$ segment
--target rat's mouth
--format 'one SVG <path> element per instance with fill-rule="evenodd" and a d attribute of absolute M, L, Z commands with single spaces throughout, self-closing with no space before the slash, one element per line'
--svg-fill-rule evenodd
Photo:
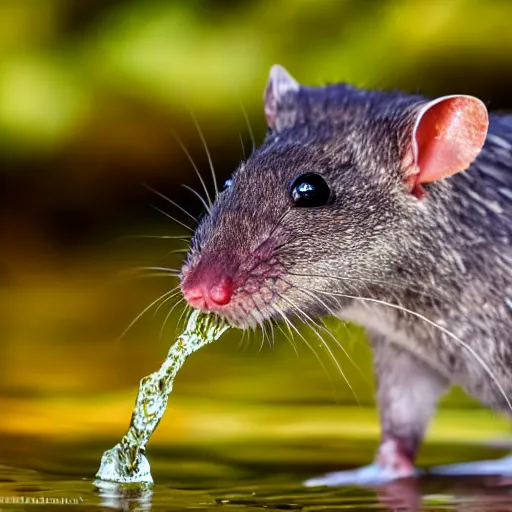
<path fill-rule="evenodd" d="M 283 299 L 283 295 L 290 286 L 277 277 L 266 278 L 263 282 L 256 282 L 249 280 L 242 285 L 237 287 L 230 283 L 229 286 L 233 288 L 229 293 L 222 289 L 213 289 L 214 297 L 206 295 L 206 293 L 192 293 L 182 284 L 184 295 L 189 305 L 204 312 L 213 313 L 225 319 L 230 325 L 241 329 L 254 328 L 272 319 L 286 316 L 286 306 Z"/>

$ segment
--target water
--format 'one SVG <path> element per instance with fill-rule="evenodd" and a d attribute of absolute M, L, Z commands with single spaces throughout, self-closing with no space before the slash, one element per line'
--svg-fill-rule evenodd
<path fill-rule="evenodd" d="M 129 430 L 119 443 L 103 454 L 100 466 L 96 476 L 105 481 L 124 483 L 138 483 L 153 484 L 153 479 L 151 473 L 150 465 L 145 453 L 147 443 L 156 429 L 166 410 L 169 395 L 172 391 L 175 377 L 189 356 L 206 345 L 215 342 L 229 326 L 216 317 L 201 315 L 197 310 L 191 313 L 184 332 L 178 336 L 176 343 L 172 345 L 163 364 L 159 370 L 141 380 L 135 406 L 132 415 Z"/>
<path fill-rule="evenodd" d="M 269 466 L 254 460 L 243 463 L 230 463 L 230 453 L 226 453 L 225 458 L 209 457 L 207 451 L 187 450 L 171 454 L 163 448 L 152 451 L 156 484 L 152 486 L 125 484 L 103 483 L 101 487 L 94 483 L 94 462 L 90 452 L 97 452 L 98 445 L 67 446 L 67 452 L 56 449 L 51 464 L 54 470 L 33 470 L 20 467 L 0 466 L 0 510 L 51 510 L 147 510 L 160 511 L 201 510 L 230 511 L 289 510 L 315 511 L 340 510 L 346 511 L 383 510 L 452 511 L 484 512 L 512 510 L 512 488 L 501 485 L 497 479 L 459 478 L 427 478 L 397 482 L 378 489 L 339 488 L 329 489 L 324 488 L 312 489 L 303 487 L 302 482 L 306 477 L 332 468 L 318 462 L 280 460 Z M 28 443 L 25 447 L 33 460 L 41 450 L 41 445 Z M 372 456 L 369 447 L 363 444 L 358 449 L 367 457 Z M 328 451 L 340 447 L 325 446 L 320 450 L 325 456 Z M 230 447 L 243 452 L 246 447 L 242 445 Z"/>

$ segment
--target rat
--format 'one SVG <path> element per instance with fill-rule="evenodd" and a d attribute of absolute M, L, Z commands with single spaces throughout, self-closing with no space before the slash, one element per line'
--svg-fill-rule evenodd
<path fill-rule="evenodd" d="M 512 403 L 512 116 L 489 114 L 483 101 L 469 95 L 451 95 L 432 99 L 395 91 L 365 90 L 345 84 L 302 86 L 282 67 L 273 65 L 264 94 L 264 112 L 269 131 L 262 145 L 241 163 L 198 225 L 181 272 L 181 289 L 190 306 L 219 315 L 235 327 L 246 328 L 271 321 L 309 321 L 329 314 L 364 326 L 374 357 L 381 431 L 380 445 L 373 464 L 356 470 L 336 472 L 307 481 L 307 485 L 373 484 L 416 475 L 414 460 L 440 397 L 455 384 L 489 408 L 511 415 Z M 456 473 L 512 473 L 512 457 L 446 468 Z"/>

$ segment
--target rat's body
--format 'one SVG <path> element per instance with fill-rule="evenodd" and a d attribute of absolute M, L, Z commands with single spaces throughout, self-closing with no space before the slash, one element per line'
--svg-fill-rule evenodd
<path fill-rule="evenodd" d="M 383 439 L 375 467 L 385 479 L 412 474 L 413 460 L 439 397 L 455 383 L 488 407 L 510 413 L 512 397 L 512 116 L 492 117 L 486 139 L 487 117 L 484 104 L 468 96 L 448 97 L 432 101 L 399 93 L 370 92 L 343 85 L 313 88 L 299 86 L 282 68 L 274 67 L 266 93 L 265 110 L 270 131 L 264 143 L 234 174 L 231 186 L 221 193 L 195 234 L 183 275 L 183 292 L 191 305 L 215 312 L 242 327 L 271 318 L 294 317 L 304 321 L 329 313 L 365 326 L 374 351 Z"/>

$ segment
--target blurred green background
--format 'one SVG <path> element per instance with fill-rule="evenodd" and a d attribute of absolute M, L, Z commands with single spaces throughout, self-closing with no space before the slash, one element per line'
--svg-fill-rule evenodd
<path fill-rule="evenodd" d="M 122 435 L 128 423 L 139 379 L 159 366 L 176 332 L 179 308 L 159 335 L 170 304 L 145 314 L 121 340 L 117 339 L 132 319 L 161 294 L 177 284 L 174 278 L 139 279 L 131 269 L 138 266 L 179 267 L 186 243 L 170 239 L 128 237 L 186 235 L 187 231 L 154 209 L 153 204 L 188 224 L 188 218 L 143 186 L 149 185 L 197 214 L 202 204 L 180 184 L 200 189 L 196 175 L 176 139 L 178 134 L 212 190 L 207 158 L 193 118 L 203 131 L 221 184 L 251 148 L 251 130 L 258 144 L 265 135 L 261 98 L 271 64 L 281 63 L 301 82 L 309 84 L 344 81 L 371 88 L 395 88 L 432 95 L 463 93 L 478 95 L 495 111 L 512 108 L 512 1 L 423 0 L 251 0 L 236 2 L 225 0 L 0 0 L 0 335 L 0 463 L 23 455 L 36 467 L 39 459 L 10 439 L 68 439 L 72 441 Z M 169 411 L 158 434 L 161 443 L 215 443 L 231 439 L 263 439 L 344 437 L 375 439 L 378 429 L 373 405 L 370 355 L 359 330 L 327 321 L 355 364 L 326 336 L 353 390 L 351 390 L 312 332 L 303 329 L 304 336 L 315 346 L 318 359 L 296 335 L 297 354 L 278 330 L 274 349 L 263 343 L 260 331 L 249 336 L 234 331 L 192 358 L 179 376 Z M 447 408 L 436 421 L 431 435 L 451 441 L 482 439 L 504 431 L 506 425 L 457 391 L 444 402 Z M 251 457 L 268 456 L 256 450 Z M 333 465 L 340 455 L 332 452 Z"/>

